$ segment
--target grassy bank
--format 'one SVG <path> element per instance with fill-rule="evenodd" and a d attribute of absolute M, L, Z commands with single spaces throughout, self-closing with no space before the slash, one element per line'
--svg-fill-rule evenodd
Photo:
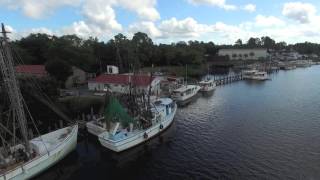
<path fill-rule="evenodd" d="M 68 114 L 74 118 L 75 118 L 79 115 L 82 115 L 82 113 L 87 114 L 89 114 L 92 106 L 94 113 L 101 113 L 102 109 L 104 105 L 104 97 L 87 96 L 83 97 L 84 96 L 80 97 L 68 97 L 62 98 L 59 100 L 61 104 L 63 104 L 68 111 L 69 111 Z"/>

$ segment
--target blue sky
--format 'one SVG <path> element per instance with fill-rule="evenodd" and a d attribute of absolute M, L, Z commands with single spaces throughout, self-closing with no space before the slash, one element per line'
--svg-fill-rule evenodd
<path fill-rule="evenodd" d="M 38 32 L 58 35 L 71 34 L 76 34 L 82 37 L 96 36 L 102 40 L 108 40 L 118 33 L 122 33 L 126 35 L 130 38 L 135 32 L 140 31 L 144 32 L 151 36 L 155 42 L 162 43 L 168 43 L 176 41 L 200 40 L 201 41 L 212 41 L 218 44 L 232 44 L 239 38 L 245 41 L 250 37 L 259 37 L 268 35 L 278 41 L 286 41 L 290 43 L 309 41 L 312 42 L 320 42 L 320 13 L 317 11 L 320 6 L 320 2 L 316 0 L 302 1 L 278 0 L 9 0 L 0 0 L 0 12 L 1 22 L 4 22 L 12 32 L 12 38 L 20 38 L 29 34 Z"/>

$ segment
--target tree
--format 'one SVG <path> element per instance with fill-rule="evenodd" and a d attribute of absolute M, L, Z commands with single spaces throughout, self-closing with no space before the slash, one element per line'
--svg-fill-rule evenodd
<path fill-rule="evenodd" d="M 263 37 L 261 37 L 261 42 L 262 46 L 268 49 L 274 49 L 275 47 L 276 42 L 274 40 L 267 36 Z"/>
<path fill-rule="evenodd" d="M 250 48 L 254 48 L 261 47 L 261 42 L 260 38 L 255 38 L 251 37 L 247 42 L 247 46 Z"/>
<path fill-rule="evenodd" d="M 53 60 L 49 61 L 45 64 L 45 68 L 47 72 L 57 80 L 60 82 L 61 87 L 64 87 L 64 83 L 71 74 L 72 76 L 72 69 L 70 65 L 63 61 L 58 59 Z"/>
<path fill-rule="evenodd" d="M 238 39 L 235 43 L 236 48 L 237 47 L 241 47 L 243 44 L 242 40 L 240 39 Z"/>
<path fill-rule="evenodd" d="M 134 50 L 135 54 L 139 61 L 139 64 L 144 65 L 149 65 L 149 67 L 152 63 L 152 58 L 154 50 L 154 46 L 151 37 L 150 39 L 146 33 L 138 32 L 136 33 L 135 33 L 131 41 L 131 42 L 133 45 Z"/>

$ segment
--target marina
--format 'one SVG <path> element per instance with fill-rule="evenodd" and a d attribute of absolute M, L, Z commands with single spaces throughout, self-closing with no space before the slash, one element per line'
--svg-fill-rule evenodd
<path fill-rule="evenodd" d="M 100 145 L 95 136 L 90 135 L 86 138 L 79 139 L 77 150 L 71 157 L 64 160 L 56 166 L 35 179 L 70 177 L 67 179 L 105 179 L 106 176 L 113 179 L 123 178 L 138 179 L 149 179 L 153 177 L 159 177 L 167 179 L 181 179 L 201 177 L 205 179 L 261 179 L 295 179 L 300 176 L 307 179 L 320 177 L 317 159 L 319 146 L 319 133 L 320 127 L 318 121 L 320 117 L 317 112 L 320 107 L 318 100 L 319 96 L 318 91 L 320 83 L 319 78 L 313 78 L 320 75 L 320 66 L 314 66 L 307 69 L 297 69 L 289 71 L 281 71 L 271 75 L 272 81 L 259 82 L 245 81 L 240 81 L 224 86 L 218 86 L 211 97 L 200 97 L 188 106 L 178 109 L 173 124 L 159 136 L 152 139 L 144 144 L 119 154 L 108 151 Z"/>

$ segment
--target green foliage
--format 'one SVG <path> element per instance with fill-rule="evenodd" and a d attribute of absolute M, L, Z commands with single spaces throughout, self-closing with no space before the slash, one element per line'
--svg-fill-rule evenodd
<path fill-rule="evenodd" d="M 48 61 L 45 65 L 46 71 L 57 80 L 61 82 L 61 83 L 65 82 L 70 75 L 72 75 L 72 67 L 67 63 L 59 59 L 53 59 L 55 60 Z"/>
<path fill-rule="evenodd" d="M 246 43 L 239 38 L 234 45 L 216 45 L 212 42 L 192 41 L 186 42 L 182 41 L 170 44 L 154 44 L 153 40 L 146 34 L 142 32 L 136 32 L 132 39 L 128 39 L 124 34 L 119 34 L 107 42 L 101 42 L 96 38 L 81 39 L 75 35 L 67 35 L 59 37 L 42 34 L 32 34 L 15 42 L 14 47 L 22 58 L 25 64 L 46 64 L 58 60 L 61 65 L 61 60 L 66 64 L 80 68 L 88 72 L 94 72 L 103 73 L 106 69 L 106 65 L 115 65 L 119 67 L 121 73 L 123 73 L 138 69 L 142 67 L 154 65 L 158 66 L 183 65 L 187 64 L 200 65 L 206 61 L 206 56 L 215 56 L 220 48 L 263 48 L 280 50 L 285 49 L 293 49 L 303 54 L 310 54 L 314 53 L 319 54 L 320 50 L 320 45 L 308 42 L 302 43 L 298 43 L 294 45 L 288 45 L 284 42 L 277 42 L 269 37 L 265 36 L 260 38 L 256 37 L 250 37 Z M 245 58 L 249 58 L 253 55 L 248 54 Z M 60 80 L 65 78 L 58 77 Z"/>

